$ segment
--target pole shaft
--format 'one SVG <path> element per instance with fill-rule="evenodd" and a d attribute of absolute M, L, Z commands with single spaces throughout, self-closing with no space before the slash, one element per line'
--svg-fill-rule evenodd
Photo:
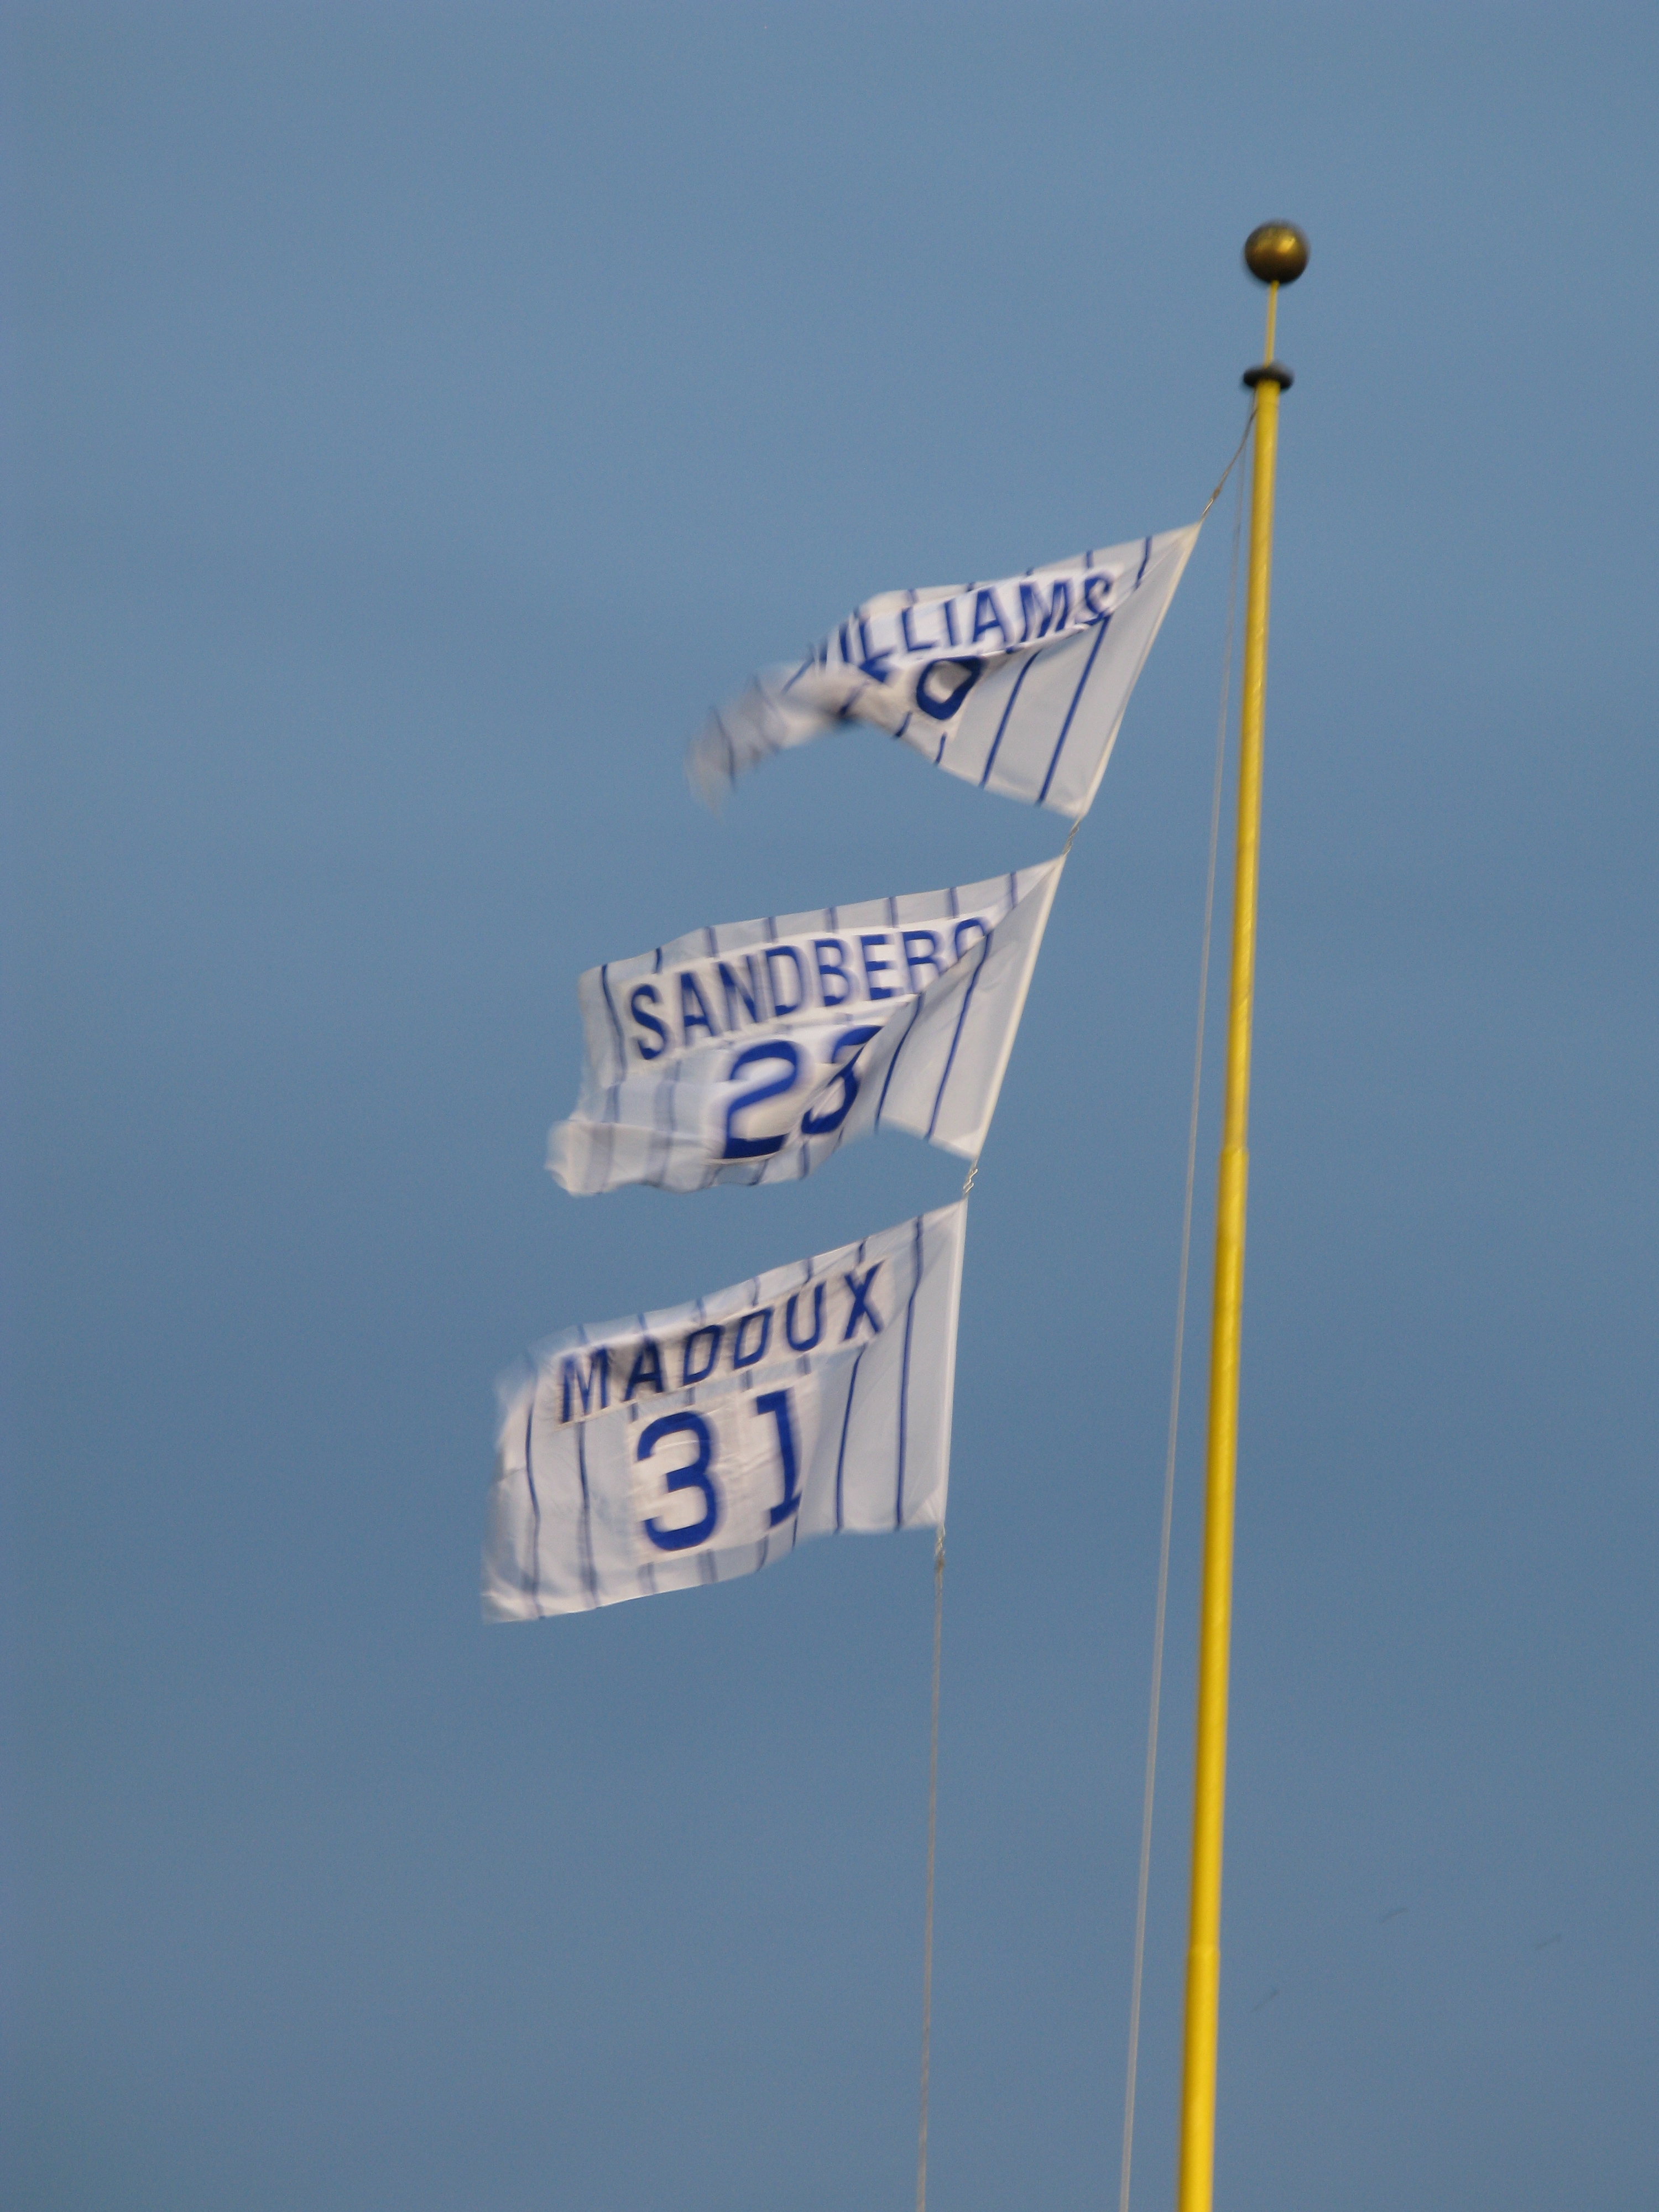
<path fill-rule="evenodd" d="M 1212 2197 L 1220 1954 L 1219 1944 L 1240 1352 L 1248 1164 L 1248 1130 L 1265 689 L 1279 386 L 1264 380 L 1257 388 L 1242 698 L 1233 932 L 1224 1109 L 1218 1179 L 1200 1619 L 1193 1841 L 1177 2212 L 1210 2212 Z M 1273 359 L 1277 284 L 1269 290 L 1266 356 Z"/>

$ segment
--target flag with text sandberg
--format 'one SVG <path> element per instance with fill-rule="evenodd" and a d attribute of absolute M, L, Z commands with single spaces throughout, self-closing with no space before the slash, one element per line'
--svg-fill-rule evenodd
<path fill-rule="evenodd" d="M 685 1192 L 726 1182 L 753 1183 L 805 1176 L 842 1143 L 880 1126 L 904 1129 L 968 1158 L 978 1152 L 992 1117 L 1064 858 L 985 882 L 695 931 L 647 954 L 587 971 L 579 981 L 587 1053 L 577 1109 L 550 1136 L 549 1168 L 569 1192 L 587 1195 L 637 1182 Z"/>
<path fill-rule="evenodd" d="M 482 1583 L 485 1619 L 501 1622 L 577 1611 L 757 1571 L 811 1535 L 942 1525 L 945 1512 L 955 1349 L 966 1210 L 960 1201 L 864 1240 L 768 1273 L 702 1300 L 558 1338 L 503 1389 L 496 1476 L 490 1493 Z"/>
<path fill-rule="evenodd" d="M 841 723 L 859 719 L 888 730 L 950 774 L 1076 819 L 1089 810 L 1131 693 L 1199 534 L 1195 525 L 1083 555 L 994 582 L 890 592 L 866 603 L 797 665 L 764 671 L 740 696 L 714 712 L 689 748 L 688 773 L 705 797 L 716 802 L 738 776 L 774 752 L 805 743 Z"/>

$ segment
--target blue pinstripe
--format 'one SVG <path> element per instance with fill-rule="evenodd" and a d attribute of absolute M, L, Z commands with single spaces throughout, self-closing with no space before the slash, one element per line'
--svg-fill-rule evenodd
<path fill-rule="evenodd" d="M 855 1356 L 849 1380 L 836 1464 L 835 1499 L 835 1528 L 838 1533 L 843 1528 L 843 1472 L 848 1436 L 857 1379 L 866 1346 Z"/>
<path fill-rule="evenodd" d="M 577 1458 L 582 1503 L 580 1543 L 583 1579 L 591 1607 L 599 1604 L 597 1572 L 593 1562 L 591 1525 L 591 1499 L 585 1459 L 585 1423 L 577 1423 Z"/>
<path fill-rule="evenodd" d="M 602 988 L 615 1034 L 619 1058 L 624 1072 L 626 1068 L 626 1048 L 623 1030 L 615 1005 L 608 979 L 608 963 L 603 964 L 600 970 Z"/>
<path fill-rule="evenodd" d="M 918 993 L 913 1000 L 910 1019 L 889 1064 L 874 1118 L 874 1126 L 879 1127 L 888 1093 L 898 1060 L 919 1017 L 923 1002 L 921 994 Z"/>
<path fill-rule="evenodd" d="M 980 940 L 979 957 L 963 995 L 963 1002 L 926 1133 L 930 1140 L 933 1135 L 963 1029 L 974 991 L 995 935 L 993 929 Z"/>
<path fill-rule="evenodd" d="M 922 1276 L 923 1219 L 918 1215 L 915 1221 L 915 1270 L 912 1289 L 907 1304 L 898 1410 L 895 1528 L 902 1528 L 905 1467 L 908 1425 L 908 1382 L 915 1303 Z"/>
<path fill-rule="evenodd" d="M 1079 702 L 1107 631 L 1111 617 L 1109 614 L 1101 620 L 1082 675 L 1067 710 L 1048 770 L 1036 803 L 1040 805 L 1044 803 Z"/>
<path fill-rule="evenodd" d="M 1042 653 L 1040 647 L 1037 652 L 1031 653 L 1022 665 L 1012 686 L 980 779 L 981 788 L 986 786 L 1011 714 L 1026 676 Z"/>
<path fill-rule="evenodd" d="M 532 1468 L 532 1438 L 536 1398 L 535 1387 L 532 1383 L 526 1417 L 525 1447 L 526 1474 L 532 1513 L 532 1558 L 527 1589 L 539 1616 L 539 1542 L 541 1522 L 540 1506 Z"/>

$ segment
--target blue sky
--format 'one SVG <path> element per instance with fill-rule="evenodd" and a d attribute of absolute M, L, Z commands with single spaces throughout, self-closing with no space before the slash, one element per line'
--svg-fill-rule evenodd
<path fill-rule="evenodd" d="M 859 1234 L 953 1194 L 959 1170 L 902 1138 L 859 1146 L 802 1187 L 572 1200 L 541 1165 L 546 1127 L 575 1096 L 577 971 L 706 921 L 924 888 L 1030 865 L 1065 827 L 950 781 L 868 731 L 775 763 L 717 822 L 686 792 L 681 753 L 707 705 L 876 590 L 1000 572 L 1192 519 L 1237 439 L 1262 302 L 1238 247 L 1256 222 L 1285 214 L 1307 228 L 1314 260 L 1280 323 L 1285 401 L 1269 702 L 1225 1915 L 1218 2200 L 1237 2209 L 1504 2203 L 1513 2212 L 1650 2201 L 1655 1942 L 1654 112 L 1650 10 L 356 8 L 10 10 L 5 29 L 5 2026 L 9 2200 L 22 2207 L 584 2208 L 901 2204 L 913 2185 L 929 1625 L 925 1538 L 822 1544 L 786 1568 L 601 1617 L 485 1631 L 476 1605 L 495 1375 L 524 1344 L 574 1321 L 664 1304 Z M 930 2185 L 954 2208 L 1098 2203 L 1115 2188 L 1170 1334 L 1227 516 L 1218 511 L 1164 627 L 1055 909 L 974 1200 L 963 1316 L 945 1630 Z M 1153 1873 L 1136 2204 L 1167 2203 L 1174 2168 L 1204 1357 L 1191 1343 Z M 1216 1088 L 1200 1174 L 1198 1312 L 1206 1290 Z"/>

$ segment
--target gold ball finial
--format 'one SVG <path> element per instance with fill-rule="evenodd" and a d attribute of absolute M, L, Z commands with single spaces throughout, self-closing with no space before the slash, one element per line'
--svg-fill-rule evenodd
<path fill-rule="evenodd" d="M 1251 233 L 1243 247 L 1243 259 L 1249 272 L 1263 283 L 1288 283 L 1295 282 L 1307 268 L 1310 251 L 1307 236 L 1297 225 L 1274 221 L 1260 226 Z"/>

